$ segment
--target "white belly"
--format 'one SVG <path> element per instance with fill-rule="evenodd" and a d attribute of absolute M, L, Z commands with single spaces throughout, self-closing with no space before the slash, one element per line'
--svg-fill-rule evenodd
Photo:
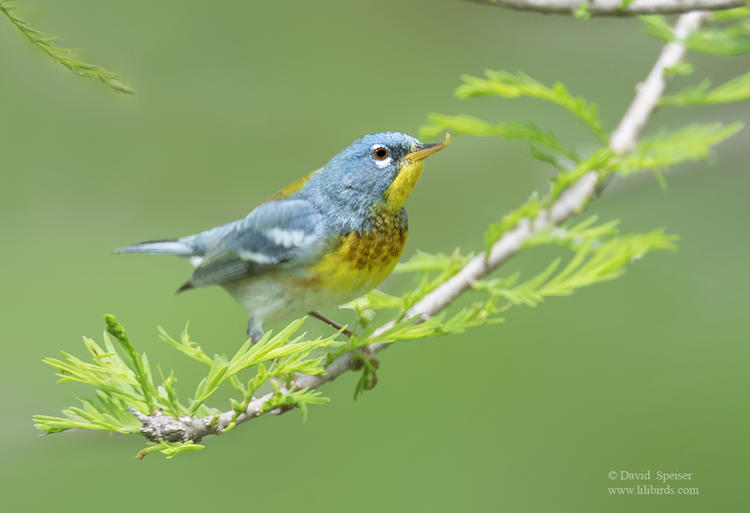
<path fill-rule="evenodd" d="M 359 296 L 368 290 L 344 291 L 335 291 L 318 286 L 312 281 L 309 273 L 301 270 L 281 270 L 246 279 L 226 283 L 222 285 L 250 314 L 250 324 L 262 330 L 263 322 L 298 317 L 304 315 L 311 311 L 342 304 Z"/>

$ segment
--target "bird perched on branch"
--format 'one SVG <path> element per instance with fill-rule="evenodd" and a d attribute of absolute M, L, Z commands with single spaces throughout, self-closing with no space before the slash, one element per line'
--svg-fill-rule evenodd
<path fill-rule="evenodd" d="M 391 273 L 404 248 L 408 227 L 405 201 L 422 174 L 424 159 L 449 145 L 449 137 L 442 143 L 426 144 L 401 132 L 366 134 L 334 157 L 322 168 L 291 184 L 254 209 L 244 218 L 197 234 L 175 239 L 143 242 L 117 249 L 117 253 L 169 254 L 188 258 L 195 268 L 192 276 L 177 292 L 210 285 L 220 285 L 245 307 L 250 316 L 246 332 L 256 341 L 262 337 L 264 322 L 295 316 L 308 312 L 332 325 L 338 326 L 318 313 L 318 309 L 347 302 L 377 286 Z"/>

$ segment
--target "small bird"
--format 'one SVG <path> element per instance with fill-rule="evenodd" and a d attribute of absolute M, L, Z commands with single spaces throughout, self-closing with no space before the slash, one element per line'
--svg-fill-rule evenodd
<path fill-rule="evenodd" d="M 264 323 L 309 313 L 336 327 L 341 326 L 316 312 L 321 308 L 343 304 L 373 289 L 390 274 L 398 261 L 406 242 L 408 227 L 405 201 L 423 172 L 424 159 L 449 145 L 448 135 L 443 143 L 425 144 L 402 132 L 366 134 L 335 156 L 323 167 L 294 182 L 251 211 L 246 217 L 199 233 L 175 239 L 149 241 L 116 249 L 116 253 L 168 254 L 188 258 L 195 268 L 191 277 L 177 292 L 210 285 L 220 285 L 250 313 L 246 332 L 255 342 L 262 337 Z"/>

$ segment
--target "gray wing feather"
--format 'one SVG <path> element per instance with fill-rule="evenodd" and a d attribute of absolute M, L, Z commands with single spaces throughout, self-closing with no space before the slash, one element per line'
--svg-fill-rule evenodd
<path fill-rule="evenodd" d="M 181 238 L 178 241 L 191 247 L 194 255 L 203 256 L 212 248 L 216 246 L 227 234 L 234 230 L 238 223 L 244 222 L 244 219 L 240 219 L 218 226 L 197 234 Z"/>
<path fill-rule="evenodd" d="M 195 270 L 193 275 L 182 289 L 224 283 L 262 273 L 279 266 L 294 266 L 315 258 L 320 254 L 324 246 L 322 216 L 309 201 L 299 199 L 286 199 L 266 203 L 256 208 L 245 218 L 234 223 L 231 229 L 212 247 L 208 248 L 201 263 Z"/>

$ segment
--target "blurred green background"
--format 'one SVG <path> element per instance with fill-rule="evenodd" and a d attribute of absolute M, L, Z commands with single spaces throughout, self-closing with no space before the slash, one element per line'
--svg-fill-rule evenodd
<path fill-rule="evenodd" d="M 383 354 L 378 388 L 353 402 L 354 375 L 346 376 L 324 389 L 332 404 L 312 408 L 306 425 L 295 413 L 249 423 L 225 436 L 206 439 L 207 450 L 167 461 L 157 454 L 136 462 L 142 439 L 91 432 L 41 436 L 30 426 L 33 413 L 56 414 L 87 389 L 59 384 L 40 360 L 63 350 L 83 355 L 82 334 L 100 339 L 103 312 L 115 312 L 150 360 L 175 369 L 186 392 L 202 371 L 155 338 L 158 323 L 175 334 L 190 319 L 194 337 L 210 352 L 231 353 L 243 339 L 245 312 L 217 287 L 174 297 L 173 291 L 189 274 L 189 264 L 170 258 L 109 255 L 112 248 L 136 241 L 191 233 L 241 216 L 284 185 L 319 165 L 367 131 L 397 130 L 415 134 L 429 112 L 468 113 L 490 120 L 536 121 L 584 151 L 595 143 L 573 117 L 552 106 L 524 100 L 455 100 L 452 95 L 461 73 L 479 74 L 485 68 L 519 69 L 548 84 L 557 79 L 601 106 L 603 122 L 612 130 L 661 47 L 642 33 L 639 20 L 578 20 L 514 12 L 457 1 L 303 2 L 21 1 L 33 23 L 83 50 L 85 58 L 119 72 L 138 94 L 119 96 L 98 83 L 76 77 L 32 48 L 4 19 L 0 19 L 0 196 L 3 356 L 0 360 L 1 416 L 0 504 L 4 511 L 100 511 L 229 509 L 264 511 L 510 511 L 514 512 L 739 511 L 747 509 L 748 343 L 747 130 L 720 146 L 714 161 L 684 166 L 668 176 L 669 188 L 663 192 L 650 175 L 615 184 L 591 210 L 603 219 L 622 218 L 624 231 L 645 231 L 662 226 L 681 236 L 678 253 L 655 253 L 632 265 L 625 277 L 531 309 L 511 309 L 506 323 L 451 337 L 397 346 Z M 523 144 L 458 136 L 450 149 L 431 160 L 409 203 L 410 237 L 405 253 L 480 249 L 484 227 L 548 182 L 552 170 L 529 157 Z M 609 470 L 694 472 L 699 497 L 608 496 Z M 691 121 L 748 120 L 750 107 L 743 105 L 658 111 L 646 132 Z M 698 75 L 677 80 L 676 87 L 708 76 L 718 83 L 747 70 L 750 60 L 690 56 Z M 543 260 L 515 260 L 508 268 L 535 271 Z M 394 276 L 383 289 L 405 286 Z"/>

